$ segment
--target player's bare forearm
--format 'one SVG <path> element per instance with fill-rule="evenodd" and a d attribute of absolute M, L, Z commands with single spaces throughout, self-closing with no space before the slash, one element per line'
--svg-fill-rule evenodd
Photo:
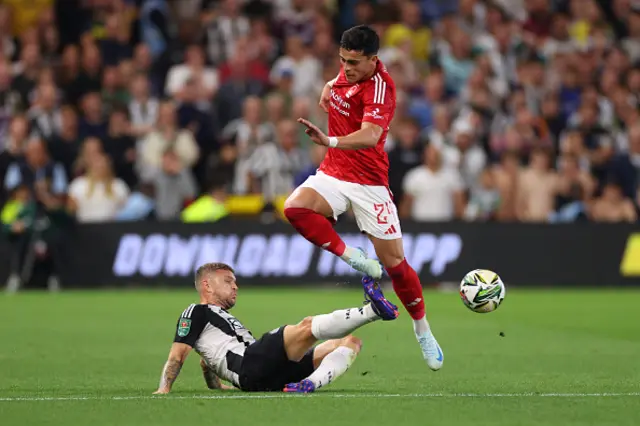
<path fill-rule="evenodd" d="M 183 365 L 183 362 L 177 359 L 170 359 L 165 363 L 163 370 L 157 394 L 168 393 L 179 374 Z"/>
<path fill-rule="evenodd" d="M 383 132 L 381 127 L 373 124 L 364 123 L 362 128 L 348 135 L 338 137 L 338 144 L 336 148 L 348 150 L 353 150 L 371 148 L 376 146 Z"/>
<path fill-rule="evenodd" d="M 219 378 L 209 366 L 201 358 L 200 364 L 206 384 L 209 389 L 222 389 L 222 384 Z"/>
<path fill-rule="evenodd" d="M 169 393 L 173 384 L 178 376 L 185 361 L 191 349 L 189 345 L 181 343 L 173 343 L 166 363 L 163 369 L 159 387 L 155 394 L 164 394 Z"/>

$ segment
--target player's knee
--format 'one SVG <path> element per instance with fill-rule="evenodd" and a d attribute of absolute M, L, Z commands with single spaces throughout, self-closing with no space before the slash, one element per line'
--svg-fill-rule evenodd
<path fill-rule="evenodd" d="M 309 202 L 308 198 L 300 188 L 288 196 L 284 204 L 284 212 L 286 216 L 295 212 L 295 209 L 310 208 Z"/>
<path fill-rule="evenodd" d="M 342 339 L 342 341 L 341 346 L 345 346 L 348 347 L 358 353 L 360 352 L 362 345 L 362 340 L 352 335 L 349 335 Z"/>
<path fill-rule="evenodd" d="M 402 263 L 405 258 L 403 254 L 390 253 L 380 256 L 379 255 L 379 259 L 385 268 L 389 269 L 394 268 Z"/>
<path fill-rule="evenodd" d="M 296 327 L 301 338 L 308 338 L 313 337 L 312 328 L 312 323 L 313 317 L 306 317 L 296 325 Z"/>

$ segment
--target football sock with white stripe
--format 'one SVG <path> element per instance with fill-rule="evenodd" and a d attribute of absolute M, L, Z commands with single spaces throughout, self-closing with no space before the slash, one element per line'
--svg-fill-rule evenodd
<path fill-rule="evenodd" d="M 335 339 L 345 337 L 358 328 L 379 318 L 375 313 L 371 305 L 367 304 L 362 307 L 339 310 L 326 314 L 315 316 L 312 320 L 312 334 L 319 340 Z"/>
<path fill-rule="evenodd" d="M 317 389 L 327 385 L 347 371 L 354 361 L 357 355 L 354 350 L 345 346 L 341 346 L 326 356 L 318 367 L 308 378 L 308 379 L 312 381 Z"/>

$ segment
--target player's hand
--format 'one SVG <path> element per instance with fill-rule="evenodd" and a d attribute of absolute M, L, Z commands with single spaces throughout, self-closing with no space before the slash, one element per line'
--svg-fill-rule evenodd
<path fill-rule="evenodd" d="M 318 127 L 309 121 L 300 117 L 297 121 L 308 128 L 304 131 L 310 138 L 313 142 L 319 145 L 325 146 L 329 146 L 329 140 L 328 136 L 323 133 Z"/>
<path fill-rule="evenodd" d="M 155 395 L 160 395 L 167 394 L 171 391 L 169 389 L 161 388 L 152 394 Z"/>
<path fill-rule="evenodd" d="M 330 104 L 330 99 L 331 87 L 329 84 L 325 84 L 325 85 L 322 91 L 319 103 L 319 106 L 327 113 L 329 112 Z"/>

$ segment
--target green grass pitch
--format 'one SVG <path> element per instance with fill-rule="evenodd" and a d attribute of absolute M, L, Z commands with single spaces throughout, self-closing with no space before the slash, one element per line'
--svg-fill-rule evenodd
<path fill-rule="evenodd" d="M 176 425 L 193 424 L 246 425 L 432 425 L 437 426 L 482 425 L 640 425 L 640 292 L 631 290 L 581 291 L 509 290 L 504 304 L 493 314 L 474 314 L 465 308 L 455 293 L 425 292 L 431 323 L 445 353 L 444 369 L 432 373 L 422 360 L 405 310 L 396 321 L 372 323 L 355 333 L 364 340 L 363 350 L 353 366 L 342 378 L 311 396 L 207 391 L 200 373 L 195 352 L 190 356 L 169 397 L 152 397 L 171 342 L 177 317 L 197 295 L 190 291 L 118 291 L 70 292 L 52 295 L 37 292 L 0 297 L 0 425 Z M 295 323 L 303 317 L 361 304 L 362 296 L 356 290 L 330 289 L 241 289 L 235 315 L 257 335 L 286 323 Z M 390 290 L 389 299 L 398 301 Z"/>

